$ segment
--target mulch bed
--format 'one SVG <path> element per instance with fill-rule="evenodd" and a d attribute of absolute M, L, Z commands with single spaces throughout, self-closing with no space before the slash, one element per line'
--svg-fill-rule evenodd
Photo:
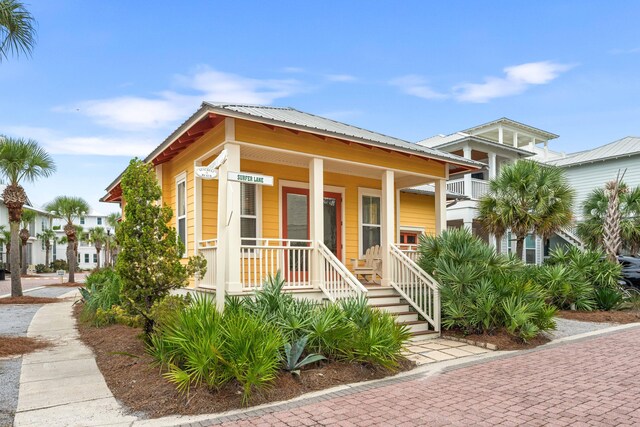
<path fill-rule="evenodd" d="M 42 297 L 20 296 L 22 297 L 14 297 L 0 298 L 0 305 L 5 304 L 37 304 L 58 303 L 64 300 L 58 298 Z"/>
<path fill-rule="evenodd" d="M 152 358 L 146 354 L 144 345 L 140 337 L 141 329 L 118 325 L 97 328 L 81 323 L 78 319 L 77 323 L 80 336 L 84 343 L 91 347 L 96 356 L 97 363 L 108 385 L 115 397 L 133 411 L 145 413 L 149 417 L 157 417 L 169 415 L 190 415 L 220 412 L 243 407 L 241 385 L 232 382 L 216 392 L 203 387 L 192 387 L 188 399 L 177 391 L 174 385 L 163 378 L 159 369 L 151 366 Z M 287 372 L 281 373 L 271 387 L 253 393 L 250 402 L 251 406 L 277 401 L 288 400 L 305 393 L 328 388 L 338 385 L 382 378 L 394 373 L 389 371 L 356 364 L 331 362 L 322 364 L 317 367 L 302 370 L 299 381 Z M 412 362 L 403 358 L 400 370 L 410 370 L 416 365 Z M 73 309 L 77 320 L 82 307 L 78 305 Z"/>
<path fill-rule="evenodd" d="M 533 348 L 548 343 L 550 339 L 541 335 L 525 342 L 521 339 L 513 336 L 503 329 L 498 330 L 491 334 L 470 334 L 466 335 L 460 330 L 451 329 L 442 332 L 443 339 L 448 337 L 446 336 L 452 336 L 458 338 L 462 338 L 478 342 L 493 344 L 497 347 L 498 350 L 520 350 Z"/>
<path fill-rule="evenodd" d="M 16 337 L 0 336 L 0 357 L 5 357 L 30 353 L 37 350 L 49 347 L 51 343 L 33 338 L 23 337 Z"/>
<path fill-rule="evenodd" d="M 72 282 L 63 282 L 65 283 L 60 283 L 44 285 L 44 286 L 51 287 L 68 287 L 73 288 L 84 287 L 85 285 L 84 283 Z"/>
<path fill-rule="evenodd" d="M 578 311 L 562 310 L 557 313 L 557 316 L 561 318 L 580 321 L 591 322 L 614 323 L 622 324 L 640 322 L 640 312 L 636 311 Z"/>

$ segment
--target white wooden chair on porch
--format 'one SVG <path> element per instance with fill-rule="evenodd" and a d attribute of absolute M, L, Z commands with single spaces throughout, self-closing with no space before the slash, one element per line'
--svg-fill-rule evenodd
<path fill-rule="evenodd" d="M 366 250 L 362 266 L 360 260 L 352 258 L 351 261 L 353 265 L 352 268 L 354 275 L 358 278 L 362 277 L 365 281 L 369 281 L 368 277 L 370 278 L 370 282 L 379 284 L 381 279 L 382 277 L 382 264 L 381 249 L 379 245 L 372 246 Z M 377 280 L 378 277 L 380 280 Z"/>

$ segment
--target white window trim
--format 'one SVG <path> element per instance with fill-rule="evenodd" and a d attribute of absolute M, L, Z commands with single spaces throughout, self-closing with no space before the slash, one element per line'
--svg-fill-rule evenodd
<path fill-rule="evenodd" d="M 382 191 L 377 189 L 359 187 L 358 190 L 358 258 L 362 260 L 364 255 L 363 242 L 363 236 L 362 229 L 364 225 L 371 226 L 376 226 L 376 224 L 364 224 L 362 217 L 362 209 L 363 205 L 362 200 L 363 196 L 370 196 L 379 197 L 381 202 L 380 207 L 382 211 Z M 382 218 L 380 218 L 380 222 L 379 226 L 382 234 Z"/>
<path fill-rule="evenodd" d="M 416 242 L 416 246 L 419 242 L 419 239 L 421 235 L 425 235 L 426 233 L 426 229 L 425 227 L 413 226 L 402 225 L 398 227 L 398 236 L 397 240 L 398 244 L 402 244 L 400 242 L 400 236 L 402 232 L 418 233 L 418 241 Z"/>
<path fill-rule="evenodd" d="M 341 203 L 342 209 L 341 208 L 342 222 L 341 226 L 342 250 L 342 257 L 341 261 L 344 265 L 346 258 L 347 247 L 346 244 L 346 207 L 347 201 L 345 197 L 345 188 L 336 186 L 324 185 L 323 188 L 323 192 L 337 193 L 340 194 L 342 199 Z M 283 187 L 309 189 L 309 182 L 304 182 L 278 179 L 279 186 L 278 191 L 278 206 L 279 217 L 278 221 L 279 233 L 279 237 L 283 240 L 283 214 L 282 210 L 283 206 Z"/>
<path fill-rule="evenodd" d="M 184 247 L 183 258 L 188 258 L 188 214 L 187 216 L 188 208 L 188 202 L 187 179 L 187 175 L 186 170 L 175 177 L 175 192 L 176 190 L 175 199 L 175 225 L 177 237 L 179 238 L 178 232 L 179 228 L 179 219 L 184 217 L 185 223 L 185 240 Z M 178 205 L 179 201 L 178 192 L 178 185 L 184 181 L 184 190 L 185 212 L 184 216 L 179 216 L 178 213 L 179 212 Z"/>
<path fill-rule="evenodd" d="M 256 245 L 259 246 L 261 245 L 262 235 L 262 185 L 254 184 L 256 189 L 255 195 L 256 199 L 256 215 L 242 215 L 242 200 L 240 201 L 241 205 L 240 220 L 244 217 L 249 218 L 256 218 Z M 255 249 L 253 253 L 248 254 L 249 257 L 254 258 L 261 258 L 261 251 L 255 251 Z M 240 234 L 240 241 L 242 246 L 242 237 Z M 240 232 L 241 234 L 241 226 L 240 228 Z M 244 240 L 250 240 L 249 238 Z"/>

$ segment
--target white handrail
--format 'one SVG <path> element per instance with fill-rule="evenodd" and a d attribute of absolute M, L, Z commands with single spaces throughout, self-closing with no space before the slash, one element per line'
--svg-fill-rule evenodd
<path fill-rule="evenodd" d="M 317 244 L 320 273 L 320 288 L 332 302 L 340 299 L 365 295 L 368 291 L 348 269 L 328 248 L 323 242 L 318 241 Z"/>
<path fill-rule="evenodd" d="M 240 244 L 240 280 L 244 289 L 252 289 L 261 288 L 265 278 L 270 275 L 274 276 L 278 271 L 282 273 L 286 282 L 284 287 L 288 289 L 295 288 L 308 288 L 312 286 L 310 279 L 310 258 L 313 249 L 311 240 L 278 239 L 262 238 L 246 238 L 242 241 L 255 241 L 255 244 Z"/>
<path fill-rule="evenodd" d="M 396 245 L 390 245 L 391 265 L 391 278 L 390 285 L 399 292 L 402 297 L 422 316 L 433 326 L 436 332 L 440 332 L 440 300 L 439 285 L 435 279 L 428 274 L 406 255 Z"/>
<path fill-rule="evenodd" d="M 399 249 L 413 261 L 416 263 L 419 255 L 418 248 L 418 244 L 396 243 L 397 244 L 395 246 Z"/>

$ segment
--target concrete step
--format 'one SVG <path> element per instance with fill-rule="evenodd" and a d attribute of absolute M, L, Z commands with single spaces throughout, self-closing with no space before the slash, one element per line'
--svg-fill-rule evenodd
<path fill-rule="evenodd" d="M 375 305 L 375 307 L 383 311 L 390 313 L 400 313 L 409 311 L 409 304 L 398 303 L 396 304 L 385 304 Z"/>
<path fill-rule="evenodd" d="M 383 295 L 381 296 L 368 296 L 367 299 L 369 305 L 376 306 L 388 304 L 399 304 L 401 299 L 400 295 Z"/>
<path fill-rule="evenodd" d="M 408 326 L 409 329 L 412 334 L 418 332 L 422 332 L 429 331 L 429 326 L 430 326 L 428 322 L 419 320 L 414 320 L 416 321 L 405 321 L 397 322 L 398 324 Z"/>
<path fill-rule="evenodd" d="M 440 337 L 440 333 L 432 330 L 427 330 L 429 331 L 424 331 L 412 333 L 412 337 L 410 338 L 410 342 L 414 343 L 435 339 Z"/>
<path fill-rule="evenodd" d="M 396 322 L 404 322 L 417 321 L 418 319 L 418 313 L 410 311 L 407 311 L 403 312 L 393 313 L 393 314 L 396 318 Z"/>

